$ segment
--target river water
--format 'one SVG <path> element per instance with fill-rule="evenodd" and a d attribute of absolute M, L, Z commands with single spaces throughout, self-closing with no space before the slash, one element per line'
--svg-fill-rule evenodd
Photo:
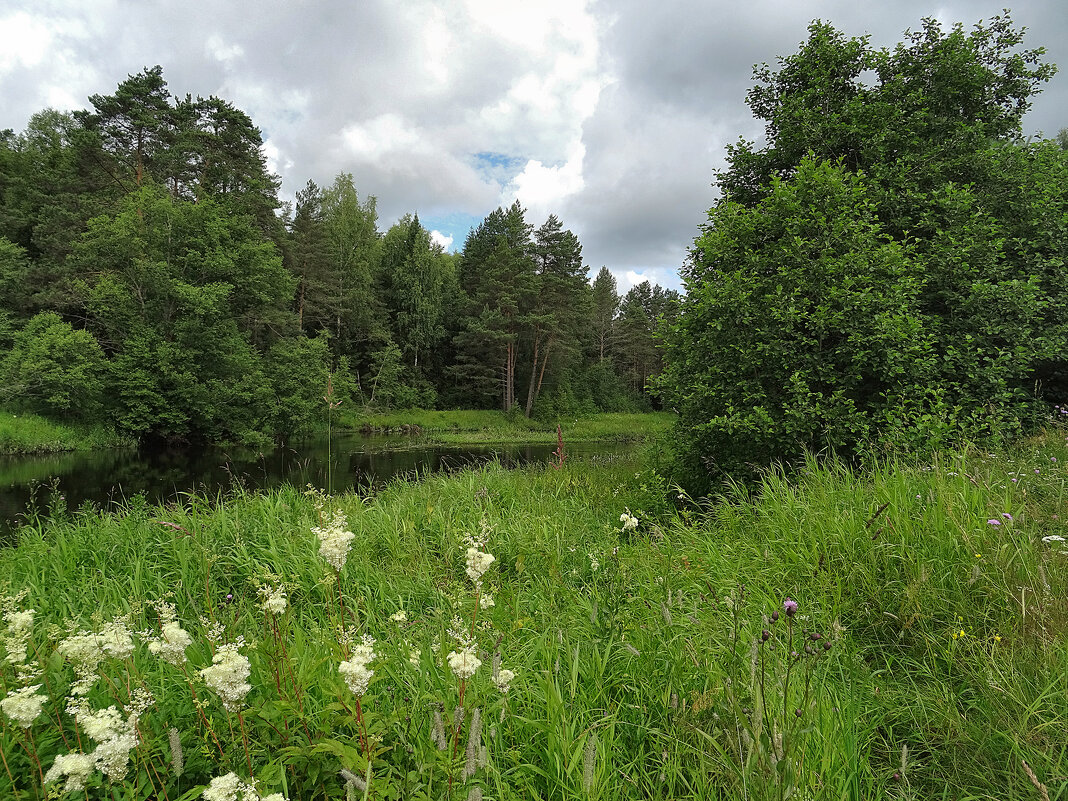
<path fill-rule="evenodd" d="M 416 438 L 351 434 L 267 450 L 163 447 L 20 456 L 0 456 L 0 544 L 11 541 L 12 530 L 25 521 L 34 508 L 43 516 L 58 502 L 73 512 L 85 503 L 107 510 L 141 494 L 151 503 L 172 502 L 191 492 L 213 496 L 241 485 L 254 490 L 288 484 L 300 487 L 311 484 L 334 493 L 368 488 L 399 476 L 409 476 L 458 468 L 498 458 L 507 467 L 549 460 L 556 444 L 472 446 L 426 446 Z M 573 456 L 626 450 L 628 446 L 611 443 L 579 443 L 566 449 Z"/>

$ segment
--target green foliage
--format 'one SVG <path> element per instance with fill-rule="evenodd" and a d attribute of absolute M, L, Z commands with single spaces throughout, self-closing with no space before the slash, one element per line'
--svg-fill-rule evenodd
<path fill-rule="evenodd" d="M 669 367 L 662 382 L 665 404 L 679 411 L 679 458 L 687 482 L 702 492 L 725 473 L 741 475 L 812 449 L 852 454 L 870 446 L 922 449 L 960 437 L 1015 433 L 1041 416 L 1041 400 L 1060 400 L 1065 388 L 1067 342 L 1063 256 L 1067 243 L 1064 152 L 1051 143 L 1023 144 L 1017 140 L 1029 97 L 1054 71 L 1040 61 L 1042 50 L 1020 50 L 1022 35 L 1003 17 L 965 33 L 959 25 L 946 32 L 932 19 L 895 49 L 873 50 L 865 39 L 848 39 L 828 25 L 814 22 L 798 54 L 781 59 L 778 71 L 761 66 L 747 100 L 757 116 L 767 120 L 768 145 L 759 151 L 743 141 L 729 150 L 729 167 L 719 178 L 724 197 L 711 211 L 683 272 L 688 294 L 669 340 Z"/>
<path fill-rule="evenodd" d="M 16 336 L 11 349 L 0 364 L 0 375 L 3 381 L 2 393 L 9 405 L 39 414 L 71 420 L 91 420 L 99 413 L 104 386 L 103 382 L 104 360 L 103 354 L 95 339 L 86 331 L 76 330 L 54 313 L 37 314 Z"/>
<path fill-rule="evenodd" d="M 321 427 L 327 412 L 323 397 L 326 390 L 329 371 L 329 354 L 326 336 L 311 339 L 304 337 L 283 339 L 274 344 L 264 358 L 264 375 L 274 394 L 272 409 L 273 417 L 270 429 L 284 437 L 304 434 Z"/>

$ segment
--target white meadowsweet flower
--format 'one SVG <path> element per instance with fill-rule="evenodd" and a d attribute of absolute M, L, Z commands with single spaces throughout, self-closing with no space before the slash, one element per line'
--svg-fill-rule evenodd
<path fill-rule="evenodd" d="M 91 755 L 95 762 L 96 766 L 112 783 L 122 781 L 125 777 L 129 764 L 130 752 L 137 747 L 137 739 L 135 734 L 131 732 L 126 732 L 100 743 Z"/>
<path fill-rule="evenodd" d="M 84 708 L 76 714 L 76 719 L 86 734 L 93 740 L 99 743 L 119 736 L 125 731 L 126 723 L 120 711 L 114 705 L 107 708 L 91 712 Z"/>
<path fill-rule="evenodd" d="M 57 647 L 58 652 L 70 662 L 76 674 L 76 680 L 71 689 L 71 693 L 75 695 L 86 695 L 97 681 L 97 669 L 104 656 L 98 635 L 83 630 L 61 641 Z"/>
<path fill-rule="evenodd" d="M 118 659 L 125 659 L 132 655 L 134 651 L 133 634 L 129 627 L 129 615 L 124 615 L 106 624 L 102 629 L 99 635 L 99 643 L 102 650 L 106 655 Z"/>
<path fill-rule="evenodd" d="M 259 592 L 262 598 L 261 605 L 263 611 L 276 615 L 282 615 L 286 611 L 287 605 L 287 601 L 286 588 L 284 584 L 280 584 L 276 587 L 268 585 L 259 587 Z"/>
<path fill-rule="evenodd" d="M 405 610 L 401 609 L 396 612 L 390 616 L 390 620 L 396 622 L 400 623 L 408 621 L 407 614 Z"/>
<path fill-rule="evenodd" d="M 161 635 L 148 641 L 148 650 L 168 663 L 180 668 L 186 661 L 185 649 L 192 644 L 192 637 L 180 625 L 176 620 L 163 623 Z"/>
<path fill-rule="evenodd" d="M 635 530 L 638 526 L 639 520 L 629 512 L 629 508 L 625 507 L 625 511 L 620 516 L 620 521 L 622 524 L 622 530 L 623 532 Z"/>
<path fill-rule="evenodd" d="M 220 646 L 213 657 L 213 664 L 199 671 L 206 683 L 220 698 L 227 711 L 238 711 L 252 686 L 247 681 L 251 671 L 248 658 L 239 653 L 239 648 L 245 645 L 244 639 L 239 637 L 235 642 Z"/>
<path fill-rule="evenodd" d="M 31 636 L 35 610 L 28 609 L 19 611 L 12 611 L 5 614 L 4 618 L 8 625 L 5 637 L 5 646 L 8 654 L 7 661 L 13 664 L 18 665 L 26 661 L 28 643 Z"/>
<path fill-rule="evenodd" d="M 482 610 L 493 608 L 495 605 L 495 600 L 492 593 L 487 592 L 480 594 L 479 605 Z"/>
<path fill-rule="evenodd" d="M 334 510 L 330 521 L 325 527 L 312 527 L 312 532 L 317 536 L 320 542 L 319 554 L 336 570 L 340 571 L 346 562 L 348 550 L 355 535 L 346 528 L 348 524 L 345 514 L 340 510 Z"/>
<path fill-rule="evenodd" d="M 0 701 L 0 709 L 10 718 L 23 728 L 29 728 L 40 714 L 44 703 L 48 699 L 44 696 L 34 694 L 42 685 L 38 684 L 9 692 L 5 698 Z"/>
<path fill-rule="evenodd" d="M 416 667 L 419 667 L 421 663 L 421 650 L 416 648 L 410 648 L 408 660 L 410 664 Z"/>
<path fill-rule="evenodd" d="M 473 644 L 456 651 L 451 652 L 447 657 L 448 665 L 457 678 L 465 680 L 473 676 L 477 669 L 481 666 L 482 662 L 476 655 L 477 648 Z"/>
<path fill-rule="evenodd" d="M 66 793 L 83 791 L 87 782 L 95 769 L 95 759 L 85 754 L 75 752 L 57 756 L 44 778 L 44 783 L 49 784 L 57 781 L 62 778 L 66 779 L 62 792 Z"/>
<path fill-rule="evenodd" d="M 481 551 L 475 547 L 471 546 L 466 549 L 466 566 L 465 571 L 469 577 L 476 585 L 480 585 L 482 577 L 496 559 L 492 554 Z"/>
<path fill-rule="evenodd" d="M 375 640 L 368 635 L 364 635 L 361 642 L 354 646 L 349 660 L 340 662 L 339 670 L 347 686 L 355 696 L 362 697 L 367 691 L 369 684 L 374 672 L 367 667 L 370 662 L 377 657 L 373 649 Z"/>
<path fill-rule="evenodd" d="M 500 692 L 505 694 L 508 692 L 510 684 L 515 679 L 515 673 L 508 669 L 499 669 L 494 679 L 494 682 Z"/>

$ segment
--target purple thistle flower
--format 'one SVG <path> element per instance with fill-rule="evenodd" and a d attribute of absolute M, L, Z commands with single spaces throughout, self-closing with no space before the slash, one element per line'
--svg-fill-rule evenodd
<path fill-rule="evenodd" d="M 784 601 L 783 606 L 785 613 L 788 617 L 792 617 L 798 610 L 798 603 L 788 596 Z"/>

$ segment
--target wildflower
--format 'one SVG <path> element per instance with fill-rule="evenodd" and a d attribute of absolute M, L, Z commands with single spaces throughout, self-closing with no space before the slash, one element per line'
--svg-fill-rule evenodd
<path fill-rule="evenodd" d="M 407 615 L 405 610 L 401 609 L 390 616 L 390 620 L 395 622 L 402 623 L 407 621 Z"/>
<path fill-rule="evenodd" d="M 259 587 L 259 593 L 262 599 L 261 604 L 261 609 L 265 612 L 276 615 L 281 615 L 285 613 L 287 606 L 287 601 L 286 588 L 284 584 L 280 584 L 276 587 L 271 585 L 266 585 Z"/>
<path fill-rule="evenodd" d="M 0 703 L 0 709 L 10 718 L 23 728 L 29 728 L 42 711 L 43 703 L 47 700 L 45 696 L 37 695 L 36 691 L 43 685 L 39 684 L 10 691 Z"/>
<path fill-rule="evenodd" d="M 419 667 L 421 663 L 421 650 L 416 648 L 411 648 L 409 651 L 409 655 L 408 660 L 410 664 L 416 667 Z"/>
<path fill-rule="evenodd" d="M 99 635 L 99 643 L 101 648 L 106 655 L 117 659 L 125 659 L 132 655 L 134 648 L 133 636 L 129 626 L 129 615 L 125 615 L 115 619 L 104 626 Z"/>
<path fill-rule="evenodd" d="M 1012 522 L 1013 518 L 1011 514 L 1006 512 L 1004 512 L 1000 514 L 1004 519 L 1009 521 Z"/>
<path fill-rule="evenodd" d="M 5 645 L 8 653 L 7 661 L 16 665 L 25 662 L 28 643 L 31 634 L 35 610 L 29 609 L 20 611 L 12 611 L 5 614 L 4 618 L 8 625 L 5 641 Z"/>
<path fill-rule="evenodd" d="M 477 647 L 472 644 L 464 648 L 450 653 L 447 658 L 449 666 L 458 679 L 465 680 L 471 677 L 482 663 L 476 654 Z"/>
<path fill-rule="evenodd" d="M 104 656 L 97 634 L 81 631 L 79 633 L 66 638 L 59 643 L 57 650 L 71 662 L 76 674 L 76 680 L 71 689 L 72 694 L 79 696 L 86 695 L 95 683 L 97 678 L 97 669 Z"/>
<path fill-rule="evenodd" d="M 978 553 L 976 553 L 975 556 L 975 558 L 980 559 L 982 558 L 982 554 Z"/>
<path fill-rule="evenodd" d="M 185 650 L 192 642 L 192 638 L 180 625 L 177 621 L 173 620 L 163 623 L 161 635 L 148 641 L 148 647 L 149 651 L 175 667 L 181 667 L 186 661 Z"/>
<path fill-rule="evenodd" d="M 515 673 L 508 669 L 500 669 L 494 679 L 494 682 L 498 689 L 503 694 L 507 694 L 510 687 L 510 683 L 515 679 Z"/>
<path fill-rule="evenodd" d="M 84 791 L 86 783 L 95 769 L 95 762 L 90 756 L 77 752 L 57 756 L 52 766 L 45 775 L 44 784 L 50 784 L 62 778 L 66 779 L 62 793 L 79 792 Z"/>
<path fill-rule="evenodd" d="M 90 738 L 99 743 L 117 737 L 122 731 L 124 721 L 120 711 L 114 705 L 107 708 L 93 712 L 86 710 L 76 715 L 78 722 L 84 731 Z"/>
<path fill-rule="evenodd" d="M 796 613 L 798 609 L 798 603 L 788 596 L 783 603 L 784 613 L 789 617 L 793 617 Z"/>
<path fill-rule="evenodd" d="M 622 524 L 622 531 L 625 532 L 635 530 L 638 526 L 638 519 L 630 514 L 629 508 L 625 507 L 625 511 L 621 514 L 619 519 Z"/>
<path fill-rule="evenodd" d="M 97 768 L 108 777 L 111 782 L 122 781 L 128 769 L 130 752 L 137 747 L 137 740 L 135 732 L 127 731 L 100 743 L 91 755 L 95 762 Z"/>
<path fill-rule="evenodd" d="M 593 553 L 589 553 L 590 564 L 591 572 L 597 572 L 600 566 L 599 561 Z"/>
<path fill-rule="evenodd" d="M 355 696 L 360 697 L 366 693 L 373 673 L 367 666 L 376 656 L 373 648 L 375 640 L 368 635 L 364 635 L 361 642 L 355 646 L 349 660 L 340 662 L 339 670 L 347 686 Z"/>
<path fill-rule="evenodd" d="M 312 532 L 319 538 L 320 544 L 319 554 L 336 570 L 340 571 L 344 566 L 351 543 L 355 536 L 352 532 L 346 529 L 347 521 L 344 512 L 335 509 L 329 524 L 323 527 L 313 527 Z"/>
<path fill-rule="evenodd" d="M 1001 520 L 994 518 L 995 519 L 990 519 L 987 521 L 988 525 L 994 526 L 998 526 L 1002 525 L 1002 524 Z"/>
<path fill-rule="evenodd" d="M 495 560 L 495 557 L 491 554 L 480 551 L 477 547 L 467 547 L 466 554 L 466 566 L 465 571 L 470 579 L 474 582 L 476 586 L 480 586 L 482 577 Z"/>
<path fill-rule="evenodd" d="M 239 653 L 239 648 L 245 645 L 244 639 L 239 637 L 235 642 L 220 646 L 213 658 L 213 664 L 201 670 L 200 673 L 208 687 L 217 694 L 228 711 L 237 711 L 251 687 L 247 680 L 251 672 L 248 658 Z"/>
<path fill-rule="evenodd" d="M 206 801 L 255 801 L 258 796 L 253 786 L 243 781 L 234 773 L 229 773 L 212 779 L 207 788 L 203 791 L 202 798 Z"/>
<path fill-rule="evenodd" d="M 481 609 L 488 609 L 495 606 L 495 599 L 491 592 L 481 593 L 479 600 L 479 605 Z"/>

